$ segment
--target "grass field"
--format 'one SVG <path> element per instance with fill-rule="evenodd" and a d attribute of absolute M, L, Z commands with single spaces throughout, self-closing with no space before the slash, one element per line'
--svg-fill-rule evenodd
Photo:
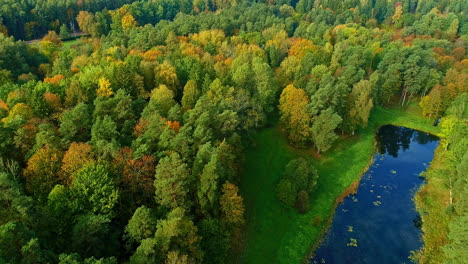
<path fill-rule="evenodd" d="M 259 131 L 255 138 L 255 144 L 246 151 L 246 158 L 245 171 L 242 176 L 241 185 L 241 191 L 245 200 L 247 223 L 245 249 L 239 262 L 244 263 L 301 263 L 307 258 L 313 245 L 319 242 L 322 233 L 328 225 L 336 205 L 336 200 L 348 187 L 357 182 L 370 163 L 375 150 L 374 136 L 379 127 L 386 124 L 391 124 L 408 127 L 435 134 L 439 134 L 438 128 L 432 126 L 432 121 L 420 117 L 419 108 L 413 105 L 404 110 L 395 109 L 377 108 L 373 111 L 367 128 L 358 131 L 357 136 L 340 139 L 331 150 L 326 153 L 319 159 L 312 159 L 320 174 L 317 189 L 311 197 L 310 211 L 306 214 L 298 214 L 294 209 L 283 206 L 275 197 L 275 186 L 279 179 L 286 163 L 295 156 L 304 156 L 311 159 L 311 151 L 295 149 L 289 146 L 283 134 L 276 128 L 269 128 Z"/>
<path fill-rule="evenodd" d="M 76 45 L 80 43 L 81 39 L 82 38 L 76 38 L 74 39 L 68 40 L 63 42 L 63 47 L 68 49 L 72 47 L 74 45 Z"/>

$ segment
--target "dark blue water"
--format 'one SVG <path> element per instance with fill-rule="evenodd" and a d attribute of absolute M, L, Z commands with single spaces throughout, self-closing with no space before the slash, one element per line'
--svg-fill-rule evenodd
<path fill-rule="evenodd" d="M 391 126 L 383 126 L 377 135 L 380 153 L 375 155 L 373 164 L 363 176 L 359 186 L 357 194 L 349 196 L 337 207 L 331 228 L 325 236 L 321 245 L 316 251 L 310 263 L 373 263 L 383 264 L 412 263 L 408 258 L 413 250 L 419 249 L 423 244 L 420 240 L 421 232 L 419 228 L 420 221 L 414 205 L 413 198 L 417 190 L 424 180 L 418 175 L 425 170 L 433 158 L 433 154 L 438 143 L 437 138 L 421 132 L 406 128 Z"/>

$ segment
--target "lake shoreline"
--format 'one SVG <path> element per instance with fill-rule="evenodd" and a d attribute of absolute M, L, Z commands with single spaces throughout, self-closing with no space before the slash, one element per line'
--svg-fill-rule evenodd
<path fill-rule="evenodd" d="M 310 251 L 304 258 L 303 263 L 307 263 L 315 256 L 315 252 L 322 242 L 325 235 L 329 230 L 333 222 L 337 207 L 343 202 L 345 198 L 352 194 L 356 194 L 363 176 L 369 169 L 375 160 L 374 161 L 374 157 L 377 151 L 376 147 L 377 141 L 376 137 L 379 129 L 386 125 L 390 125 L 409 128 L 418 131 L 426 133 L 441 138 L 440 134 L 433 131 L 422 129 L 418 129 L 408 124 L 403 124 L 397 123 L 389 122 L 380 124 L 376 127 L 374 133 L 373 142 L 374 150 L 370 155 L 368 163 L 366 166 L 353 182 L 336 198 L 332 209 L 331 209 L 329 217 L 326 219 L 322 229 L 317 239 L 311 247 Z M 424 186 L 423 183 L 418 189 L 413 196 L 413 200 L 419 195 L 420 191 Z M 418 206 L 415 202 L 415 210 L 419 212 Z M 440 146 L 438 146 L 435 151 L 436 154 Z M 423 242 L 423 249 L 424 247 L 424 239 Z M 431 167 L 426 168 L 429 170 Z"/>
<path fill-rule="evenodd" d="M 312 254 L 331 224 L 337 204 L 337 198 L 351 191 L 353 184 L 358 184 L 363 174 L 372 163 L 372 159 L 376 151 L 376 137 L 379 127 L 386 125 L 392 125 L 410 128 L 420 131 L 439 136 L 439 128 L 433 126 L 433 121 L 421 117 L 421 110 L 417 104 L 412 104 L 407 108 L 403 109 L 399 107 L 389 108 L 377 107 L 372 111 L 367 128 L 360 128 L 354 137 L 348 137 L 339 139 L 330 150 L 321 155 L 320 159 L 313 159 L 310 152 L 298 149 L 292 149 L 276 126 L 259 131 L 255 136 L 255 146 L 246 150 L 246 159 L 256 161 L 247 163 L 241 178 L 240 188 L 246 204 L 246 210 L 250 212 L 247 224 L 243 251 L 231 263 L 258 263 L 262 262 L 281 263 L 303 263 Z M 307 214 L 299 214 L 293 209 L 282 206 L 276 198 L 274 190 L 277 181 L 282 173 L 282 168 L 291 158 L 300 156 L 310 158 L 321 175 L 317 189 L 311 196 L 311 208 Z M 272 235 L 275 239 L 271 240 Z"/>
<path fill-rule="evenodd" d="M 344 199 L 350 195 L 356 194 L 361 181 L 363 176 L 368 170 L 375 160 L 374 161 L 375 151 L 373 156 L 372 154 L 368 163 L 363 171 L 355 181 L 351 183 L 351 185 L 342 192 L 335 200 L 335 202 L 329 216 L 325 221 L 324 225 L 317 239 L 314 244 L 313 244 L 309 253 L 304 259 L 303 263 L 309 263 L 310 259 L 314 257 L 316 249 L 319 247 L 322 242 L 325 235 L 329 230 L 333 222 L 333 221 L 337 207 L 344 201 Z"/>
<path fill-rule="evenodd" d="M 412 144 L 424 145 L 428 143 L 415 143 L 418 142 L 414 138 L 417 134 L 421 135 L 426 134 L 435 141 L 439 141 L 439 137 L 434 136 L 434 134 L 424 132 L 416 129 L 408 128 L 405 126 L 400 126 L 393 124 L 382 124 L 384 125 L 377 126 L 374 138 L 374 146 L 380 146 L 381 144 L 385 144 L 380 147 L 374 148 L 374 152 L 370 154 L 371 157 L 369 162 L 355 181 L 352 182 L 335 200 L 335 202 L 329 217 L 327 218 L 326 223 L 321 231 L 320 235 L 312 246 L 309 254 L 304 258 L 303 263 L 308 263 L 312 260 L 316 262 L 323 258 L 328 261 L 330 261 L 330 252 L 340 252 L 341 260 L 342 261 L 346 259 L 350 261 L 349 257 L 343 257 L 346 256 L 350 256 L 343 247 L 337 245 L 342 242 L 343 234 L 338 230 L 342 230 L 344 222 L 349 223 L 349 225 L 356 227 L 361 224 L 360 216 L 358 217 L 356 213 L 346 216 L 340 211 L 338 211 L 343 201 L 347 201 L 350 196 L 357 193 L 355 203 L 359 198 L 359 202 L 364 201 L 365 205 L 369 200 L 369 194 L 364 190 L 368 190 L 367 183 L 370 180 L 364 175 L 373 175 L 372 167 L 382 165 L 382 163 L 377 161 L 378 153 L 387 153 L 395 158 L 400 155 L 392 148 L 385 148 L 390 146 L 383 142 L 392 142 L 384 137 L 390 137 L 390 134 L 381 131 L 395 131 L 413 131 L 410 135 Z M 411 204 L 411 211 L 419 213 L 416 209 L 416 204 L 413 203 L 417 192 L 425 183 L 421 181 L 415 189 L 409 193 Z M 415 246 L 409 246 L 408 255 L 413 251 L 420 249 L 422 245 Z M 398 152 L 402 155 L 407 150 L 412 148 L 408 146 L 405 147 L 400 146 Z M 382 178 L 382 172 L 377 172 L 375 180 L 379 179 L 385 179 L 386 177 Z M 385 214 L 385 211 L 380 210 L 387 210 L 389 209 L 377 209 L 369 211 L 370 212 L 377 210 L 382 216 L 382 212 Z M 421 235 L 414 236 L 413 234 L 412 238 L 422 242 L 420 239 Z M 394 199 L 402 199 L 396 197 L 406 197 L 406 193 L 404 196 L 395 196 L 391 201 L 395 201 Z M 420 171 L 417 171 L 418 174 L 427 170 L 427 166 Z M 346 208 L 350 209 L 349 206 L 355 207 L 354 206 L 347 202 Z M 423 162 L 428 162 L 432 161 L 434 157 L 433 156 L 428 160 Z M 378 230 L 385 230 L 385 226 L 381 226 Z M 361 251 L 361 258 L 367 255 Z M 382 219 L 376 218 L 375 221 L 381 222 Z M 361 211 L 362 209 L 354 209 L 354 212 Z M 437 147 L 434 147 L 430 153 L 433 153 Z M 385 127 L 393 127 L 395 128 L 390 130 Z M 391 150 L 395 151 L 395 154 L 391 154 L 394 152 L 386 152 Z M 400 166 L 395 169 L 400 172 Z M 373 223 L 374 219 L 367 222 Z M 372 217 L 368 217 L 365 219 L 373 219 Z M 401 229 L 409 231 L 413 229 Z M 341 248 L 346 251 L 342 252 L 341 253 Z M 377 251 L 380 246 L 376 246 Z M 371 245 L 376 245 L 378 244 L 371 243 Z M 375 191 L 370 190 L 372 194 Z M 363 183 L 364 178 L 367 180 Z M 404 204 L 407 204 L 406 199 Z M 407 221 L 402 222 L 407 224 Z M 420 228 L 417 229 L 422 232 Z M 369 243 L 366 248 L 370 246 Z M 414 166 L 418 166 L 415 163 Z M 392 173 L 396 173 L 394 170 Z M 376 197 L 380 199 L 380 196 Z M 359 212 L 358 215 L 362 215 Z M 373 235 L 373 232 L 369 233 Z M 385 237 L 381 238 L 385 240 Z M 368 256 L 372 258 L 371 255 Z M 327 238 L 328 236 L 332 237 Z M 391 240 L 387 242 L 393 241 Z"/>

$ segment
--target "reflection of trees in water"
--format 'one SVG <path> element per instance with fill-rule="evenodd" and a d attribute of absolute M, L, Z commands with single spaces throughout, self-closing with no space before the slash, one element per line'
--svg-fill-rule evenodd
<path fill-rule="evenodd" d="M 379 152 L 382 154 L 388 153 L 394 157 L 397 157 L 400 150 L 406 150 L 408 149 L 414 135 L 414 140 L 420 144 L 426 144 L 433 141 L 437 141 L 437 137 L 435 137 L 426 133 L 403 127 L 389 125 L 381 127 L 377 135 L 378 140 Z"/>
<path fill-rule="evenodd" d="M 426 144 L 435 141 L 439 140 L 438 139 L 437 137 L 424 132 L 416 131 L 415 138 L 416 142 L 420 144 Z"/>
<path fill-rule="evenodd" d="M 402 127 L 390 126 L 383 126 L 379 131 L 377 135 L 378 139 L 379 148 L 379 152 L 382 154 L 388 153 L 394 157 L 397 157 L 400 149 L 404 150 L 408 149 L 412 137 L 415 130 Z"/>

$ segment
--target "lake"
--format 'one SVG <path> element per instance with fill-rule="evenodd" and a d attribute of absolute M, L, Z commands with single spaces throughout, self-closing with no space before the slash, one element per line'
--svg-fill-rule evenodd
<path fill-rule="evenodd" d="M 377 263 L 381 264 L 392 263 L 412 263 L 409 259 L 411 252 L 417 250 L 422 246 L 419 216 L 415 209 L 413 198 L 417 190 L 424 181 L 419 175 L 429 166 L 438 143 L 438 138 L 434 136 L 408 128 L 392 126 L 382 126 L 377 135 L 379 153 L 375 155 L 373 164 L 363 176 L 356 194 L 346 197 L 343 203 L 337 206 L 332 224 L 310 262 L 315 263 Z"/>

